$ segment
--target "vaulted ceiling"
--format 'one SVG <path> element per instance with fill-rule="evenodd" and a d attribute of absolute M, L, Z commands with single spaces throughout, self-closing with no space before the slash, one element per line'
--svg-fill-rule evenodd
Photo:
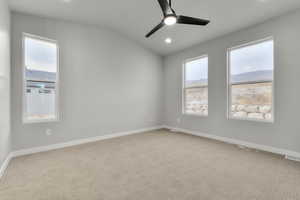
<path fill-rule="evenodd" d="M 164 28 L 148 39 L 143 36 L 161 21 L 162 14 L 157 0 L 37 0 L 10 0 L 10 5 L 12 10 L 42 16 L 73 21 L 83 23 L 98 25 L 102 27 L 108 27 L 134 40 L 161 55 L 166 55 L 171 53 L 210 39 L 253 25 L 296 9 L 300 7 L 300 0 L 173 0 L 172 4 L 174 9 L 179 14 L 210 19 L 211 23 L 207 27 L 180 25 L 176 25 Z M 171 45 L 163 42 L 167 37 L 171 37 L 173 41 Z"/>

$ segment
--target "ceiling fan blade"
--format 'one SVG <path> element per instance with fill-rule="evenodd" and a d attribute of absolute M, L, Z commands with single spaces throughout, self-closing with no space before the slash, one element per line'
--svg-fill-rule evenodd
<path fill-rule="evenodd" d="M 168 0 L 158 0 L 158 1 L 163 12 L 164 16 L 171 14 L 173 14 L 172 10 L 168 2 Z"/>
<path fill-rule="evenodd" d="M 152 29 L 146 36 L 148 38 L 149 37 L 164 26 L 165 25 L 163 21 L 162 22 Z"/>
<path fill-rule="evenodd" d="M 177 23 L 180 24 L 184 24 L 199 25 L 203 26 L 207 25 L 210 21 L 208 20 L 196 18 L 185 16 L 181 16 L 181 15 L 177 17 Z"/>

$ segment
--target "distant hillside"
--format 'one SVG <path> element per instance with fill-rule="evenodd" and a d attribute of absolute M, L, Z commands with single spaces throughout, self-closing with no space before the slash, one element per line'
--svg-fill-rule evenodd
<path fill-rule="evenodd" d="M 196 87 L 203 86 L 207 85 L 207 81 L 209 80 L 205 79 L 202 79 L 200 80 L 186 81 L 186 87 Z"/>
<path fill-rule="evenodd" d="M 273 72 L 270 70 L 261 70 L 263 71 L 258 71 L 245 73 L 239 74 L 232 76 L 231 82 L 235 84 L 237 83 L 244 82 L 249 82 L 272 81 L 273 77 Z M 38 80 L 49 81 L 55 81 L 56 79 L 56 73 L 51 72 L 47 72 L 35 70 L 26 70 L 26 77 L 31 80 L 35 80 L 40 81 Z M 200 86 L 207 85 L 207 79 L 203 79 L 199 80 L 187 81 L 186 84 L 187 87 L 195 87 Z"/>
<path fill-rule="evenodd" d="M 253 82 L 268 81 L 272 81 L 273 79 L 273 71 L 269 70 L 261 70 L 263 71 L 259 71 L 244 73 L 232 76 L 231 82 L 233 83 L 248 82 Z"/>
<path fill-rule="evenodd" d="M 258 71 L 245 73 L 234 75 L 232 76 L 231 83 L 235 83 L 233 84 L 244 82 L 255 82 L 268 81 L 272 81 L 273 79 L 273 71 L 269 70 L 260 70 L 262 71 Z M 207 79 L 200 79 L 202 80 L 198 80 L 188 81 L 186 83 L 186 87 L 197 87 L 205 85 L 207 85 Z"/>
<path fill-rule="evenodd" d="M 56 73 L 50 72 L 41 71 L 35 70 L 26 70 L 26 75 L 27 79 L 31 80 L 42 81 L 55 81 L 56 79 Z"/>

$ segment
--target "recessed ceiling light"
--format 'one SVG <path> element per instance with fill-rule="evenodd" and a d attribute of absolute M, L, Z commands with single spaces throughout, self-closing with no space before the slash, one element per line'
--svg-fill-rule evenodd
<path fill-rule="evenodd" d="M 73 0 L 61 0 L 65 3 L 69 3 Z"/>
<path fill-rule="evenodd" d="M 172 43 L 172 39 L 170 38 L 166 38 L 165 41 L 165 43 L 169 44 Z"/>

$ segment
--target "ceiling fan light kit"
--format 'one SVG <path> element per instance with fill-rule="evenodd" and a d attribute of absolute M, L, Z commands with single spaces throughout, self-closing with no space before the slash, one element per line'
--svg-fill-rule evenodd
<path fill-rule="evenodd" d="M 177 17 L 174 15 L 168 15 L 170 16 L 166 16 L 164 19 L 165 26 L 166 25 L 170 26 L 176 24 L 177 22 Z"/>
<path fill-rule="evenodd" d="M 160 23 L 149 32 L 146 36 L 147 38 L 166 25 L 169 26 L 176 24 L 181 24 L 196 25 L 205 26 L 211 21 L 204 19 L 202 19 L 191 17 L 181 15 L 177 15 L 173 9 L 172 8 L 172 4 L 171 0 L 167 1 L 169 0 L 158 0 L 158 4 L 159 3 L 162 10 L 163 14 L 164 17 Z"/>

